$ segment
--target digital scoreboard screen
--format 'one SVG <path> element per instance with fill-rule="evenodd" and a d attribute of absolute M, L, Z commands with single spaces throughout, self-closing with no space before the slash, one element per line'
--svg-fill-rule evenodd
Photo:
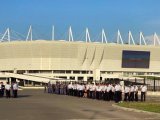
<path fill-rule="evenodd" d="M 150 52 L 148 51 L 133 51 L 123 50 L 122 53 L 122 68 L 149 68 L 150 58 Z"/>

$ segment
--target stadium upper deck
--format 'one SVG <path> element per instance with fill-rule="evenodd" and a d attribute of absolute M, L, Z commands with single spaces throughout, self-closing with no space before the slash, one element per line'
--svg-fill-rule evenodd
<path fill-rule="evenodd" d="M 117 36 L 117 43 L 108 43 L 106 37 L 104 30 L 102 30 L 102 43 L 97 43 L 91 42 L 89 32 L 86 28 L 86 42 L 74 42 L 73 39 L 72 30 L 70 26 L 69 31 L 69 41 L 62 40 L 54 41 L 54 32 L 52 32 L 52 41 L 42 40 L 38 40 L 32 41 L 32 29 L 30 26 L 26 40 L 28 41 L 14 41 L 10 42 L 10 32 L 8 28 L 2 37 L 0 41 L 4 41 L 5 36 L 7 35 L 7 42 L 0 42 L 0 71 L 7 71 L 12 72 L 32 74 L 36 74 L 46 76 L 59 77 L 67 79 L 84 80 L 92 79 L 96 80 L 105 79 L 111 77 L 116 77 L 129 75 L 146 74 L 160 74 L 160 55 L 159 57 L 160 46 L 156 45 L 156 41 L 159 45 L 160 41 L 156 33 L 154 34 L 153 45 L 147 45 L 147 44 L 143 35 L 140 31 L 140 36 L 139 45 L 136 44 L 134 40 L 130 31 L 129 30 L 129 34 L 128 44 L 124 44 L 119 29 Z"/>

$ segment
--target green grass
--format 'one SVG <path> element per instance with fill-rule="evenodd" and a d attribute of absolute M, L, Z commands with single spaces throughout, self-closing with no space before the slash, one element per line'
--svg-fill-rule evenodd
<path fill-rule="evenodd" d="M 151 102 L 121 102 L 123 103 L 118 103 L 118 105 L 123 107 L 132 108 L 140 110 L 148 111 L 151 112 L 160 113 L 160 103 L 158 102 L 153 102 L 155 103 Z"/>

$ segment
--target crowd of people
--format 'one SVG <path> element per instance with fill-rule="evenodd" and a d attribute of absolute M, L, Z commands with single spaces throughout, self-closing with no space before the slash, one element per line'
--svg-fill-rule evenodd
<path fill-rule="evenodd" d="M 141 91 L 141 101 L 145 101 L 146 97 L 147 87 L 146 85 L 143 85 L 139 87 L 136 85 L 130 85 L 122 87 L 119 83 L 115 84 L 105 84 L 97 83 L 99 84 L 91 83 L 92 84 L 88 83 L 87 84 L 81 83 L 75 83 L 69 82 L 71 83 L 61 82 L 56 82 L 55 84 L 51 84 L 50 81 L 45 88 L 45 92 L 52 93 L 56 94 L 73 96 L 89 98 L 90 99 L 94 99 L 108 101 L 115 101 L 116 103 L 124 100 L 125 101 L 138 101 L 138 92 Z"/>
<path fill-rule="evenodd" d="M 18 86 L 17 82 L 13 82 L 12 84 L 8 84 L 10 83 L 8 82 L 4 85 L 2 81 L 0 84 L 0 96 L 1 98 L 5 96 L 6 93 L 6 98 L 10 98 L 12 95 L 13 98 L 17 98 L 18 92 Z"/>

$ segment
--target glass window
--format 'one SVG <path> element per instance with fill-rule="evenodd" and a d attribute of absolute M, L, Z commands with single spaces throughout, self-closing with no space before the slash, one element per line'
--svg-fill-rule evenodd
<path fill-rule="evenodd" d="M 80 71 L 73 71 L 74 74 L 80 74 Z"/>

